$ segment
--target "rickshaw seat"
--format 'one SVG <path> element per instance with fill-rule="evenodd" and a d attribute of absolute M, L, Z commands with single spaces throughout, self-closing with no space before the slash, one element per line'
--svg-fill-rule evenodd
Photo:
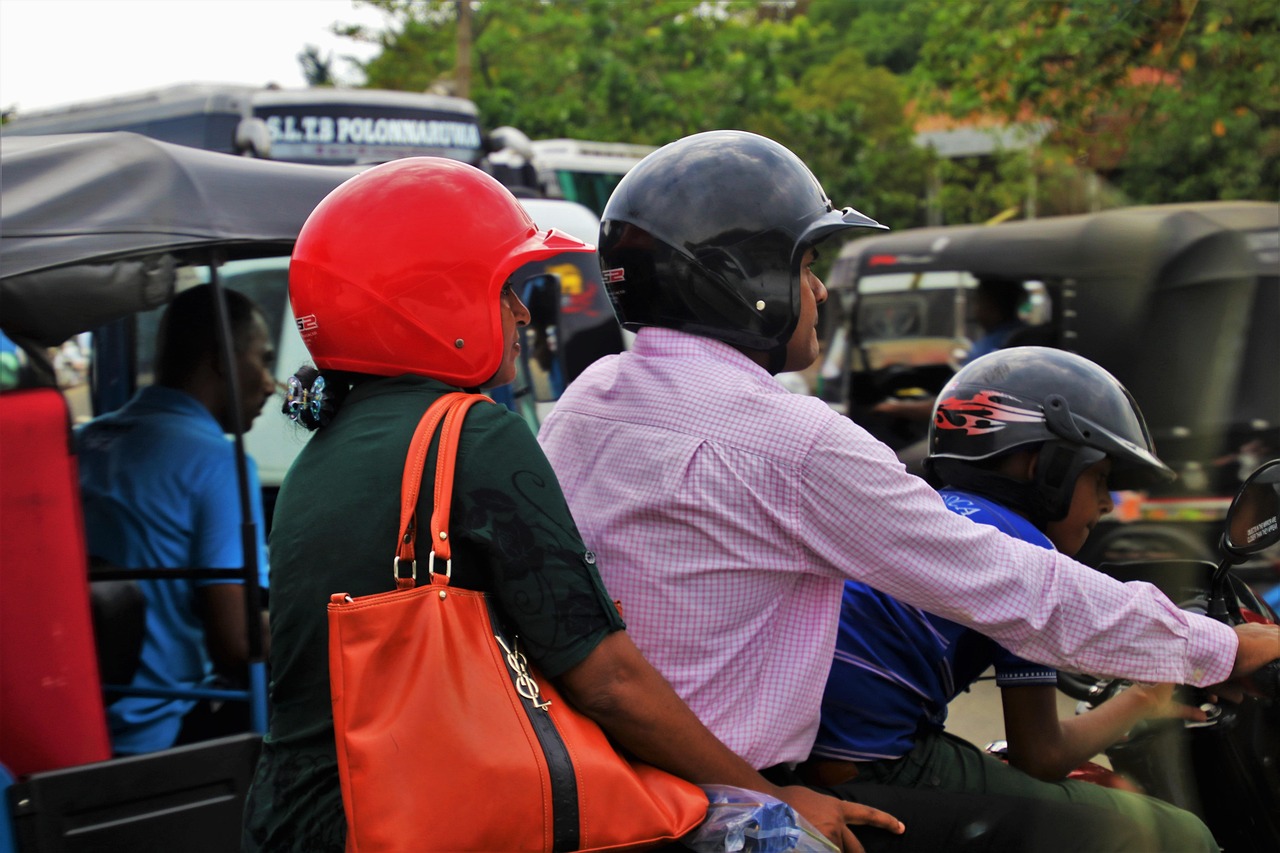
<path fill-rule="evenodd" d="M 0 707 L 4 710 L 0 732 L 0 760 L 16 777 L 107 759 L 111 756 L 90 615 L 86 551 L 76 460 L 72 447 L 68 407 L 59 389 L 47 387 L 0 392 L 0 559 Z"/>
<path fill-rule="evenodd" d="M 104 851 L 181 850 L 185 853 L 221 853 L 239 849 L 241 820 L 246 797 L 261 746 L 261 736 L 252 732 L 99 763 L 34 774 L 15 783 L 10 793 L 14 832 L 20 849 L 57 853 Z"/>

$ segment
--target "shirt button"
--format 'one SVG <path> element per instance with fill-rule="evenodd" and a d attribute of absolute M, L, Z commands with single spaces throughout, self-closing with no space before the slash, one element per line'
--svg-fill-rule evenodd
<path fill-rule="evenodd" d="M 596 557 L 592 551 L 586 551 L 583 556 L 584 562 L 588 565 L 594 565 L 596 562 Z"/>
<path fill-rule="evenodd" d="M 1205 676 L 1205 670 L 1202 668 L 1197 668 L 1192 671 L 1192 681 L 1198 681 L 1202 680 Z"/>

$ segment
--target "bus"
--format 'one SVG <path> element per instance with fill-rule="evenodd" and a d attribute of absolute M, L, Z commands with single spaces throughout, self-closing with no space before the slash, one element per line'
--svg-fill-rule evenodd
<path fill-rule="evenodd" d="M 656 149 L 652 146 L 627 143 L 593 141 L 566 138 L 531 141 L 532 161 L 539 187 L 546 196 L 576 201 L 602 214 L 611 192 L 630 168 Z"/>
<path fill-rule="evenodd" d="M 445 156 L 480 166 L 486 148 L 476 105 L 467 99 L 433 94 L 365 89 L 289 89 L 219 84 L 184 84 L 16 115 L 4 126 L 4 134 L 37 135 L 109 131 L 130 131 L 159 140 L 219 152 L 302 163 L 332 165 L 372 164 L 407 156 Z"/>
<path fill-rule="evenodd" d="M 483 132 L 476 103 L 460 97 L 390 90 L 314 88 L 300 89 L 195 83 L 183 84 L 15 115 L 3 128 L 5 135 L 39 135 L 127 130 L 162 141 L 231 154 L 317 165 L 369 165 L 409 156 L 443 156 L 486 169 L 519 195 L 577 201 L 599 214 L 622 176 L 655 147 L 644 145 L 565 138 L 532 140 L 515 128 L 501 127 L 490 133 Z"/>

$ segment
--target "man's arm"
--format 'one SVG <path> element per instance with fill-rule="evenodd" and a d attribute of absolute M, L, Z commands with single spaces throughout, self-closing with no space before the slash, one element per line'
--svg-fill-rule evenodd
<path fill-rule="evenodd" d="M 1280 626 L 1256 623 L 1245 623 L 1234 627 L 1239 643 L 1237 648 L 1235 662 L 1230 678 L 1226 683 L 1214 686 L 1215 691 L 1238 702 L 1243 694 L 1256 692 L 1248 677 L 1272 661 L 1280 660 Z"/>
<path fill-rule="evenodd" d="M 1172 699 L 1173 684 L 1130 687 L 1087 713 L 1064 719 L 1058 717 L 1056 687 L 1043 685 L 1004 687 L 1001 692 L 1010 764 L 1039 779 L 1046 781 L 1059 781 L 1078 766 L 1125 737 L 1129 730 L 1140 720 L 1165 717 L 1204 721 L 1207 715 L 1199 709 L 1184 705 Z"/>
<path fill-rule="evenodd" d="M 210 460 L 209 479 L 197 498 L 196 533 L 192 548 L 193 566 L 208 568 L 241 567 L 244 563 L 242 518 L 238 477 L 231 457 L 219 457 L 216 470 Z M 243 678 L 243 670 L 248 661 L 249 647 L 243 583 L 231 582 L 197 586 L 197 608 L 204 627 L 206 647 L 217 670 L 232 677 Z M 266 587 L 268 565 L 263 533 L 264 525 L 261 503 L 261 489 L 254 461 L 246 458 L 251 512 L 256 530 L 257 559 L 260 585 Z M 268 614 L 264 609 L 260 615 L 264 660 L 269 648 Z"/>
<path fill-rule="evenodd" d="M 1251 626 L 1240 632 L 1212 619 L 1183 611 L 1150 584 L 1123 584 L 1054 551 L 1014 539 L 986 525 L 975 524 L 949 511 L 927 483 L 906 473 L 891 451 L 846 419 L 833 415 L 828 425 L 817 437 L 804 464 L 804 485 L 799 491 L 799 532 L 817 566 L 866 583 L 905 602 L 981 632 L 1023 658 L 1065 669 L 1142 681 L 1185 683 L 1205 686 L 1250 673 L 1280 653 L 1280 626 Z"/>
<path fill-rule="evenodd" d="M 197 594 L 199 610 L 204 626 L 206 646 L 216 669 L 221 673 L 241 679 L 249 658 L 249 642 L 246 620 L 244 586 L 237 583 L 222 583 L 199 587 Z M 270 637 L 267 611 L 261 611 L 260 625 L 264 658 L 268 654 Z"/>

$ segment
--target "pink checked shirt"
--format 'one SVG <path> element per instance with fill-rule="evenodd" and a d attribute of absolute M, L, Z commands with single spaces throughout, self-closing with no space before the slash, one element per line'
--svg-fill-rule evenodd
<path fill-rule="evenodd" d="M 630 636 L 709 728 L 728 746 L 758 768 L 806 759 L 815 736 L 822 692 L 832 658 L 844 579 L 852 578 L 989 635 L 1020 656 L 1058 667 L 1140 679 L 1208 684 L 1228 678 L 1238 643 L 1230 627 L 1181 611 L 1149 584 L 1120 584 L 1053 551 L 1018 541 L 949 512 L 932 488 L 906 472 L 890 450 L 818 399 L 789 393 L 761 368 L 723 342 L 649 327 L 639 333 L 633 351 L 601 360 L 571 384 L 539 436 L 610 594 L 621 601 Z"/>

